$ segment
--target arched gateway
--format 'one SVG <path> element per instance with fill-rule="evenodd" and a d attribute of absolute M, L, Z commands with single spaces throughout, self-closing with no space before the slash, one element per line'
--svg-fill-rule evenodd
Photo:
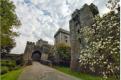
<path fill-rule="evenodd" d="M 41 39 L 37 41 L 36 44 L 32 42 L 27 42 L 25 50 L 23 56 L 23 60 L 25 64 L 32 61 L 40 61 L 41 60 L 43 61 L 46 60 L 44 61 L 48 60 L 48 55 L 50 50 L 52 46 L 47 43 L 49 42 L 45 41 L 44 41 Z"/>
<path fill-rule="evenodd" d="M 42 55 L 40 51 L 35 51 L 33 52 L 31 58 L 32 56 L 32 61 L 40 61 L 41 59 L 41 55 Z"/>

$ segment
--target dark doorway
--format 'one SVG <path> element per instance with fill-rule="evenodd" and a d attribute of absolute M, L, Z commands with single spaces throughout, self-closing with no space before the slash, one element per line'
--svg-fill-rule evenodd
<path fill-rule="evenodd" d="M 35 61 L 40 61 L 41 59 L 41 52 L 37 51 L 34 51 L 32 54 L 32 60 Z"/>

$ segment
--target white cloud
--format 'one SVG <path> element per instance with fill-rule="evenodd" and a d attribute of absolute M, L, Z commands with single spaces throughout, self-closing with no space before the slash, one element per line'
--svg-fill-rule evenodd
<path fill-rule="evenodd" d="M 80 9 L 82 5 L 86 4 L 85 3 L 89 4 L 93 2 L 99 7 L 102 13 L 101 14 L 105 13 L 106 11 L 106 10 L 103 4 L 104 1 L 102 0 L 69 0 L 12 0 L 16 6 L 16 12 L 18 17 L 21 21 L 22 25 L 21 26 L 18 30 L 21 34 L 20 36 L 16 38 L 17 45 L 16 46 L 12 51 L 14 53 L 18 53 L 16 54 L 23 53 L 25 48 L 26 42 L 27 41 L 34 41 L 34 42 L 41 38 L 45 40 L 49 41 L 50 44 L 53 44 L 54 39 L 53 38 L 54 34 L 57 30 L 60 27 L 65 28 L 63 29 L 69 30 L 69 21 L 71 17 L 71 15 L 75 9 Z"/>

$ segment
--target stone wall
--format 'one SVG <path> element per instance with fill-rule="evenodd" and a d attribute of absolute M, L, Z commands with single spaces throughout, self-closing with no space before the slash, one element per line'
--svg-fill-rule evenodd
<path fill-rule="evenodd" d="M 70 32 L 65 30 L 61 28 L 56 32 L 56 33 L 54 37 L 55 39 L 55 45 L 62 43 L 63 43 L 70 46 Z"/>
<path fill-rule="evenodd" d="M 39 51 L 40 54 L 41 52 L 41 59 L 39 60 L 47 60 L 48 58 L 49 50 L 51 49 L 51 45 L 48 44 L 48 42 L 41 39 L 37 41 L 36 44 L 33 42 L 31 42 L 27 41 L 26 47 L 23 55 L 23 59 L 25 64 L 29 62 L 27 61 L 32 61 L 32 53 L 33 55 L 35 51 Z"/>
<path fill-rule="evenodd" d="M 98 10 L 96 6 L 92 4 L 90 5 L 85 4 L 80 10 L 74 10 L 76 11 L 72 14 L 72 18 L 69 23 L 70 29 L 70 35 L 71 49 L 71 64 L 70 66 L 72 70 L 78 71 L 80 70 L 79 63 L 79 59 L 80 55 L 81 47 L 84 47 L 85 44 L 82 42 L 79 41 L 81 40 L 79 34 L 80 36 L 80 31 L 81 27 L 87 26 L 91 26 L 94 22 L 94 21 L 93 19 L 96 14 L 94 14 L 94 12 L 95 10 L 98 14 Z"/>

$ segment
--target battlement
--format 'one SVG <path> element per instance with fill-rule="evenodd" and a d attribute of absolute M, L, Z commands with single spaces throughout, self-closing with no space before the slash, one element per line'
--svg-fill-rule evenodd
<path fill-rule="evenodd" d="M 90 10 L 92 12 L 93 16 L 97 15 L 99 12 L 97 7 L 92 3 L 90 5 L 86 4 L 80 9 L 76 9 L 72 15 L 72 18 L 74 18 L 80 15 L 82 11 L 83 13 L 83 10 Z"/>
<path fill-rule="evenodd" d="M 36 46 L 41 46 L 49 43 L 47 42 L 49 41 L 45 41 L 41 39 L 36 42 Z"/>
<path fill-rule="evenodd" d="M 33 42 L 27 41 L 27 45 L 35 45 L 35 43 Z"/>
<path fill-rule="evenodd" d="M 89 4 L 85 4 L 81 9 L 76 9 L 72 15 L 72 19 L 69 21 L 70 25 L 75 25 L 75 26 L 79 25 L 80 27 L 79 28 L 86 26 L 89 26 L 94 23 L 94 19 L 92 19 L 96 16 L 94 15 L 98 15 L 99 12 L 97 7 L 92 3 L 93 4 L 87 5 Z"/>

